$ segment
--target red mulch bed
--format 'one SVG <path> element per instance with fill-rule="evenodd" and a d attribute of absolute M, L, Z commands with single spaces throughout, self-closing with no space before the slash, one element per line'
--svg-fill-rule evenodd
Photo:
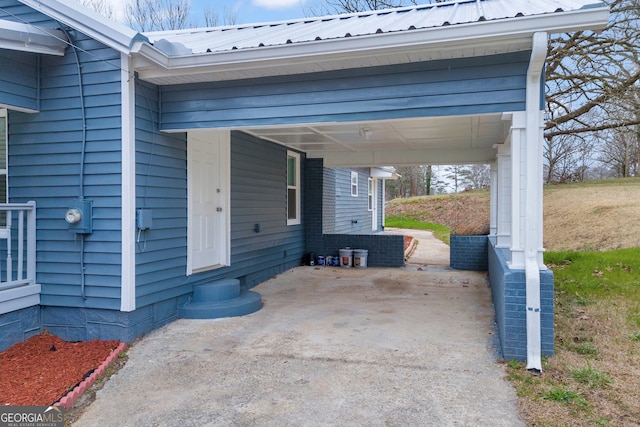
<path fill-rule="evenodd" d="M 0 353 L 0 405 L 23 406 L 48 406 L 58 401 L 95 370 L 119 345 L 119 341 L 106 341 L 96 340 L 85 342 L 67 342 L 53 335 L 44 333 L 17 344 Z"/>
<path fill-rule="evenodd" d="M 410 245 L 412 240 L 414 239 L 412 238 L 414 237 L 405 235 L 404 238 L 404 249 L 405 253 L 406 251 Z"/>

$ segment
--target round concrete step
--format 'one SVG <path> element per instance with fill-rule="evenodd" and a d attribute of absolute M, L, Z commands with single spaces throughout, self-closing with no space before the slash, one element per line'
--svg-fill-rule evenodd
<path fill-rule="evenodd" d="M 193 319 L 210 319 L 241 316 L 258 311 L 262 306 L 261 295 L 252 291 L 246 291 L 236 298 L 222 301 L 208 302 L 193 302 L 188 303 L 183 306 L 178 308 L 178 316 L 182 318 Z"/>
<path fill-rule="evenodd" d="M 194 286 L 194 290 L 192 300 L 194 302 L 212 302 L 230 300 L 240 296 L 240 283 L 238 279 L 223 279 L 213 282 Z"/>

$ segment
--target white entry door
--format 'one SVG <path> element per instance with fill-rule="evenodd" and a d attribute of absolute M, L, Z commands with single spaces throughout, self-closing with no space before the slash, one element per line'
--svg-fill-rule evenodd
<path fill-rule="evenodd" d="M 187 275 L 202 271 L 223 267 L 230 264 L 230 217 L 229 213 L 230 201 L 230 132 L 226 130 L 208 130 L 189 132 L 187 142 L 188 192 L 188 238 Z"/>
<path fill-rule="evenodd" d="M 372 216 L 372 231 L 377 231 L 378 227 L 378 182 L 377 178 L 369 178 L 368 183 L 368 193 L 369 201 L 368 199 L 369 206 Z"/>

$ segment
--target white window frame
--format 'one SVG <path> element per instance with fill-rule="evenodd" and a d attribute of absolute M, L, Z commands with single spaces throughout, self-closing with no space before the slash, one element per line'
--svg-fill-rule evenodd
<path fill-rule="evenodd" d="M 0 109 L 0 119 L 4 119 L 5 123 L 4 140 L 4 162 L 5 168 L 0 169 L 0 175 L 5 177 L 5 199 L 3 200 L 0 199 L 0 203 L 8 203 L 8 194 L 9 196 L 8 187 L 8 115 L 6 109 Z"/>
<path fill-rule="evenodd" d="M 373 178 L 368 177 L 368 182 L 367 195 L 368 207 L 368 211 L 371 212 L 374 210 L 374 182 Z"/>
<path fill-rule="evenodd" d="M 351 172 L 351 196 L 354 197 L 358 197 L 358 172 L 352 171 Z"/>
<path fill-rule="evenodd" d="M 300 199 L 301 199 L 300 182 L 300 154 L 292 151 L 287 150 L 287 157 L 286 169 L 287 179 L 287 193 L 286 197 L 287 201 L 287 207 L 286 211 L 287 221 L 287 226 L 300 224 L 301 222 L 300 208 L 301 204 Z M 289 218 L 289 194 L 290 190 L 295 190 L 296 197 L 295 204 L 295 218 Z M 290 157 L 294 159 L 295 167 L 295 181 L 294 185 L 290 185 L 288 180 L 289 174 L 289 159 Z"/>

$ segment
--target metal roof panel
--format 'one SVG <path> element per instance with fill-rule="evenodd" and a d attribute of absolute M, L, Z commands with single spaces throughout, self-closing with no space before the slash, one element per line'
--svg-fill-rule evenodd
<path fill-rule="evenodd" d="M 521 1 L 505 0 L 464 0 L 384 10 L 265 23 L 183 30 L 145 33 L 151 41 L 164 39 L 172 43 L 178 43 L 191 50 L 194 54 L 281 45 L 364 36 L 464 24 L 570 11 L 605 6 L 602 2 L 595 0 L 525 0 Z"/>

